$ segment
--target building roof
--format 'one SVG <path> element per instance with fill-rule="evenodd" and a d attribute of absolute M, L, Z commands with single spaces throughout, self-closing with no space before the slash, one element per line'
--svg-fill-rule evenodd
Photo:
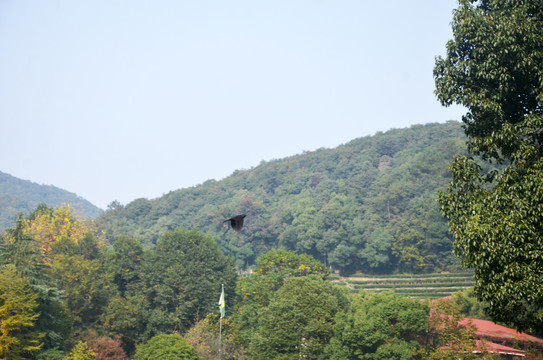
<path fill-rule="evenodd" d="M 476 344 L 476 348 L 480 350 L 474 352 L 482 353 L 483 348 L 490 353 L 496 353 L 513 356 L 524 357 L 526 352 L 521 350 L 516 349 L 503 345 L 491 342 L 483 341 L 478 340 Z"/>
<path fill-rule="evenodd" d="M 543 339 L 541 339 L 523 332 L 518 332 L 517 330 L 496 324 L 492 321 L 468 318 L 466 318 L 459 322 L 460 325 L 466 325 L 470 323 L 476 327 L 476 335 L 480 338 L 484 338 L 493 341 L 512 343 L 517 342 L 515 343 L 532 344 L 539 347 L 543 347 Z"/>

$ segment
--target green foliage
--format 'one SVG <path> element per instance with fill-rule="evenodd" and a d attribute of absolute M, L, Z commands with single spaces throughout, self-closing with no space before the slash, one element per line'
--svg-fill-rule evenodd
<path fill-rule="evenodd" d="M 45 259 L 40 250 L 38 243 L 33 236 L 25 233 L 26 223 L 22 213 L 19 213 L 14 227 L 6 230 L 0 245 L 0 262 L 7 264 L 12 264 L 25 276 L 37 282 L 39 277 L 44 274 L 39 272 Z"/>
<path fill-rule="evenodd" d="M 466 106 L 469 111 L 463 119 L 470 151 L 488 161 L 506 162 L 506 166 L 499 171 L 485 171 L 471 158 L 457 157 L 451 167 L 453 178 L 446 192 L 440 195 L 439 202 L 453 232 L 456 252 L 462 259 L 465 266 L 475 268 L 475 291 L 477 298 L 488 305 L 487 311 L 493 320 L 508 323 L 520 330 L 543 330 L 543 293 L 540 288 L 543 281 L 543 231 L 541 227 L 543 220 L 543 131 L 543 31 L 543 3 L 538 0 L 528 0 L 520 2 L 487 0 L 475 1 L 462 0 L 454 15 L 452 26 L 454 37 L 447 45 L 447 59 L 438 58 L 434 72 L 436 80 L 436 92 L 443 105 L 449 105 L 455 102 Z"/>
<path fill-rule="evenodd" d="M 536 148 L 543 142 L 543 134 L 541 130 L 543 119 L 543 74 L 542 70 L 543 48 L 543 34 L 541 30 L 543 19 L 543 5 L 540 0 L 510 1 L 484 0 L 475 1 L 461 0 L 459 7 L 455 12 L 452 24 L 454 38 L 447 43 L 447 58 L 437 57 L 434 73 L 436 80 L 436 93 L 443 106 L 455 103 L 461 104 L 469 110 L 463 120 L 471 152 L 482 155 L 485 160 L 496 160 L 525 158 L 529 147 L 536 151 L 530 155 L 536 155 L 542 150 Z"/>
<path fill-rule="evenodd" d="M 140 278 L 140 268 L 143 257 L 143 249 L 140 243 L 134 239 L 133 239 L 122 236 L 113 244 L 114 252 L 109 255 L 109 262 L 110 270 L 113 274 L 115 283 L 122 296 L 129 288 L 137 285 Z"/>
<path fill-rule="evenodd" d="M 36 357 L 36 360 L 65 360 L 66 354 L 64 351 L 58 349 L 52 348 L 40 352 Z"/>
<path fill-rule="evenodd" d="M 153 360 L 157 359 L 166 360 L 200 360 L 195 349 L 187 341 L 177 334 L 161 334 L 152 338 L 144 344 L 138 346 L 135 355 L 135 360 Z"/>
<path fill-rule="evenodd" d="M 455 249 L 465 265 L 475 269 L 475 292 L 480 300 L 486 302 L 489 306 L 487 310 L 493 320 L 511 324 L 520 330 L 533 329 L 543 329 L 543 308 L 539 305 L 543 300 L 543 295 L 539 286 L 543 281 L 543 251 L 540 245 L 543 240 L 543 232 L 540 225 L 543 221 L 543 161 L 539 161 L 529 170 L 520 170 L 510 166 L 495 177 L 492 190 L 488 190 L 484 175 L 480 175 L 480 168 L 472 160 L 465 158 L 458 158 L 453 165 L 453 179 L 447 193 L 442 194 L 440 198 L 444 213 L 448 219 L 455 238 Z"/>
<path fill-rule="evenodd" d="M 199 357 L 203 360 L 215 360 L 219 358 L 219 338 L 217 334 L 220 332 L 219 317 L 213 314 L 209 314 L 206 318 L 200 321 L 187 332 L 184 337 L 191 345 L 195 347 Z M 224 360 L 241 360 L 245 359 L 242 347 L 236 344 L 232 326 L 231 318 L 222 318 L 222 325 L 221 352 L 220 358 Z"/>
<path fill-rule="evenodd" d="M 44 345 L 43 349 L 64 349 L 65 343 L 71 332 L 71 321 L 68 308 L 64 302 L 62 291 L 55 287 L 46 285 L 32 285 L 32 288 L 38 296 L 37 300 L 38 304 L 37 312 L 40 314 L 35 325 L 36 330 L 44 333 L 45 335 L 43 339 Z"/>
<path fill-rule="evenodd" d="M 64 348 L 64 339 L 70 331 L 70 323 L 66 308 L 61 298 L 61 293 L 51 277 L 49 267 L 45 264 L 48 260 L 40 249 L 39 242 L 31 235 L 27 233 L 27 223 L 20 213 L 14 227 L 5 231 L 3 242 L 0 246 L 0 256 L 5 264 L 12 264 L 29 280 L 32 290 L 37 296 L 38 307 L 36 312 L 40 314 L 35 325 L 36 330 L 45 334 L 43 339 L 44 349 L 55 348 Z"/>
<path fill-rule="evenodd" d="M 386 229 L 377 229 L 370 235 L 369 240 L 366 244 L 365 248 L 359 251 L 359 258 L 366 263 L 368 267 L 377 271 L 390 266 L 391 255 L 392 251 L 391 250 L 394 239 Z"/>
<path fill-rule="evenodd" d="M 44 334 L 35 330 L 35 325 L 36 321 L 40 315 L 36 311 L 38 306 L 37 299 L 38 295 L 32 291 L 29 280 L 23 276 L 12 264 L 1 268 L 0 273 L 0 358 L 8 360 L 14 359 L 23 359 L 27 358 L 38 351 L 43 345 L 42 339 Z"/>
<path fill-rule="evenodd" d="M 280 249 L 267 252 L 257 259 L 257 265 L 254 270 L 254 274 L 265 276 L 272 273 L 277 274 L 283 277 L 290 276 L 297 276 L 316 275 L 324 279 L 329 273 L 322 263 L 319 262 L 312 257 L 306 254 L 302 254 L 298 255 L 291 251 L 284 250 Z"/>
<path fill-rule="evenodd" d="M 149 320 L 147 316 L 148 311 L 142 295 L 135 295 L 127 297 L 111 297 L 107 307 L 101 318 L 102 323 L 109 333 L 119 337 L 122 341 L 124 349 L 129 353 L 133 353 L 135 349 L 136 344 L 140 341 L 146 340 L 144 333 Z"/>
<path fill-rule="evenodd" d="M 328 275 L 328 271 L 324 268 L 323 264 L 317 261 L 312 257 L 306 254 L 302 254 L 298 255 L 291 251 L 283 250 L 274 250 L 260 256 L 257 260 L 257 265 L 253 273 L 246 277 L 239 279 L 236 291 L 241 300 L 234 321 L 237 333 L 238 340 L 246 345 L 258 325 L 260 311 L 264 308 L 267 307 L 277 291 L 282 287 L 286 279 L 293 277 L 300 277 L 310 275 L 324 280 Z"/>
<path fill-rule="evenodd" d="M 268 306 L 262 309 L 257 324 L 256 331 L 252 337 L 248 350 L 250 357 L 254 359 L 281 359 L 292 358 L 325 359 L 324 349 L 333 334 L 333 329 L 335 314 L 346 307 L 348 303 L 346 296 L 335 285 L 313 276 L 293 277 L 285 279 L 284 285 L 275 293 Z"/>
<path fill-rule="evenodd" d="M 91 350 L 88 346 L 86 342 L 79 341 L 69 354 L 65 357 L 65 360 L 97 360 L 95 352 Z"/>
<path fill-rule="evenodd" d="M 348 310 L 338 314 L 335 327 L 335 334 L 326 350 L 329 359 L 369 359 L 376 360 L 399 359 L 416 359 L 416 350 L 420 348 L 419 342 L 425 336 L 428 321 L 429 309 L 426 305 L 417 300 L 413 300 L 398 296 L 391 292 L 384 292 L 379 294 L 363 293 L 356 296 Z"/>
<path fill-rule="evenodd" d="M 218 311 L 217 303 L 221 290 L 221 284 L 225 285 L 227 314 L 234 298 L 237 275 L 234 263 L 231 258 L 224 256 L 213 239 L 196 230 L 187 231 L 182 229 L 166 232 L 157 244 L 156 250 L 148 253 L 141 274 L 145 298 L 150 312 L 150 332 L 182 331 L 187 329 L 208 313 Z"/>
<path fill-rule="evenodd" d="M 259 256 L 273 249 L 281 248 L 311 255 L 326 265 L 346 273 L 357 271 L 376 273 L 392 273 L 400 271 L 427 272 L 458 269 L 459 265 L 452 254 L 452 240 L 435 200 L 437 189 L 445 189 L 449 176 L 447 166 L 454 154 L 465 153 L 464 139 L 459 123 L 451 122 L 444 124 L 433 124 L 391 131 L 357 139 L 334 149 L 323 149 L 261 164 L 253 169 L 238 171 L 220 181 L 209 181 L 195 187 L 174 191 L 154 200 L 138 199 L 125 206 L 114 204 L 96 221 L 112 244 L 121 235 L 137 238 L 147 248 L 153 248 L 158 240 L 166 231 L 180 227 L 188 229 L 195 228 L 215 238 L 223 252 L 234 257 L 239 268 L 252 267 Z M 222 220 L 240 212 L 248 214 L 243 230 L 239 233 L 225 231 Z"/>
<path fill-rule="evenodd" d="M 60 289 L 62 289 L 66 298 L 66 303 L 75 326 L 86 326 L 95 323 L 99 318 L 106 306 L 112 290 L 111 279 L 98 260 L 90 260 L 86 259 L 81 255 L 67 255 L 59 254 L 54 257 L 52 264 L 52 275 L 57 281 Z"/>
<path fill-rule="evenodd" d="M 434 303 L 429 323 L 429 334 L 433 341 L 425 348 L 424 358 L 431 360 L 449 360 L 457 359 L 459 354 L 463 354 L 461 359 L 472 360 L 480 359 L 480 355 L 473 352 L 476 348 L 476 328 L 470 323 L 465 324 L 461 321 L 465 318 L 461 314 L 460 306 L 446 299 L 440 299 Z M 488 358 L 488 354 L 484 354 L 484 358 Z"/>
<path fill-rule="evenodd" d="M 122 237 L 113 245 L 113 251 L 108 253 L 106 259 L 108 272 L 112 275 L 118 290 L 118 294 L 110 298 L 107 307 L 101 317 L 101 321 L 109 333 L 120 338 L 127 353 L 134 353 L 136 344 L 142 343 L 161 333 L 177 332 L 184 333 L 209 313 L 216 313 L 222 283 L 225 287 L 227 315 L 235 309 L 236 298 L 235 293 L 237 274 L 234 263 L 231 258 L 224 256 L 214 240 L 198 231 L 178 229 L 164 234 L 157 244 L 156 249 L 144 251 L 139 243 L 133 239 Z"/>
<path fill-rule="evenodd" d="M 466 317 L 485 320 L 490 320 L 484 309 L 488 307 L 487 304 L 479 302 L 475 296 L 473 286 L 460 292 L 453 293 L 451 297 L 451 302 L 458 305 L 460 313 Z"/>
<path fill-rule="evenodd" d="M 142 266 L 145 258 L 143 249 L 140 243 L 133 239 L 125 237 L 120 237 L 113 245 L 113 251 L 108 253 L 106 261 L 108 272 L 112 275 L 114 283 L 117 287 L 118 295 L 110 298 L 106 311 L 102 315 L 102 322 L 109 332 L 117 336 L 122 340 L 125 350 L 130 353 L 134 352 L 136 343 L 141 340 L 147 340 L 142 337 L 147 321 L 147 309 L 141 280 L 142 276 Z"/>
<path fill-rule="evenodd" d="M 28 214 L 36 208 L 40 204 L 44 203 L 54 207 L 59 207 L 65 204 L 71 204 L 81 217 L 92 219 L 97 218 L 103 211 L 86 200 L 73 193 L 66 191 L 50 185 L 40 185 L 26 180 L 22 180 L 0 171 L 0 233 L 7 228 L 11 227 L 19 212 Z"/>

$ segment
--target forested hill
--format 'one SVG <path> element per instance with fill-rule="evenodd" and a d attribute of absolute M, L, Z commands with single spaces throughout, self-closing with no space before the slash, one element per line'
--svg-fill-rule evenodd
<path fill-rule="evenodd" d="M 282 248 L 310 254 L 327 265 L 346 272 L 356 270 L 375 273 L 410 272 L 429 272 L 455 269 L 459 264 L 452 254 L 451 239 L 445 219 L 441 216 L 436 201 L 437 191 L 445 189 L 449 180 L 448 166 L 455 154 L 465 152 L 465 137 L 458 121 L 444 124 L 417 125 L 407 129 L 397 129 L 357 139 L 333 149 L 321 149 L 282 159 L 264 162 L 252 169 L 235 171 L 231 176 L 219 181 L 212 180 L 195 187 L 173 191 L 155 200 L 138 199 L 126 205 L 114 204 L 96 221 L 111 242 L 121 235 L 132 236 L 151 248 L 166 230 L 180 227 L 188 229 L 196 228 L 213 236 L 225 253 L 234 256 L 239 266 L 244 267 L 252 264 L 257 256 L 273 248 Z M 242 213 L 247 214 L 246 223 L 241 233 L 225 230 L 223 219 Z"/>
<path fill-rule="evenodd" d="M 88 201 L 71 192 L 56 187 L 51 185 L 41 185 L 27 180 L 23 180 L 2 172 L 0 172 L 0 234 L 5 229 L 13 226 L 18 212 L 28 214 L 36 209 L 37 205 L 44 203 L 52 207 L 58 207 L 64 204 L 70 204 L 75 214 L 84 218 L 94 219 L 100 215 L 103 211 Z"/>

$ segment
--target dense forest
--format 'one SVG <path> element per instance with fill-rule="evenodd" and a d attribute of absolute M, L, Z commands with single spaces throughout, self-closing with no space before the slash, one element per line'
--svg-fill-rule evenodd
<path fill-rule="evenodd" d="M 454 153 L 465 151 L 459 123 L 451 122 L 391 131 L 356 140 L 335 149 L 324 149 L 264 163 L 250 170 L 239 170 L 222 181 L 209 181 L 193 188 L 178 190 L 154 200 L 139 199 L 125 206 L 114 202 L 98 220 L 80 219 L 70 205 L 55 207 L 41 204 L 25 215 L 21 214 L 2 235 L 0 243 L 0 359 L 70 360 L 74 359 L 125 360 L 168 359 L 252 359 L 450 359 L 460 352 L 470 354 L 480 347 L 474 327 L 460 325 L 464 316 L 485 317 L 485 304 L 477 301 L 472 291 L 457 292 L 450 299 L 424 300 L 405 297 L 390 291 L 377 292 L 361 289 L 351 293 L 348 287 L 332 280 L 331 271 L 379 273 L 415 273 L 458 269 L 447 228 L 436 204 L 436 194 L 449 180 L 447 164 Z M 247 222 L 240 233 L 225 228 L 224 219 L 234 213 L 247 213 Z M 224 284 L 226 310 L 224 318 L 219 318 L 218 300 Z M 533 360 L 541 349 L 523 343 Z"/>
<path fill-rule="evenodd" d="M 234 257 L 239 268 L 253 266 L 257 257 L 272 249 L 281 248 L 311 255 L 333 269 L 346 273 L 356 271 L 377 273 L 455 271 L 459 263 L 452 253 L 452 238 L 436 203 L 437 191 L 445 189 L 450 179 L 448 167 L 453 155 L 465 152 L 465 139 L 459 122 L 449 122 L 444 124 L 417 125 L 407 129 L 397 129 L 357 139 L 333 149 L 321 149 L 278 160 L 263 162 L 254 168 L 236 171 L 230 176 L 219 181 L 211 180 L 194 187 L 173 191 L 157 199 L 138 199 L 126 205 L 114 202 L 96 222 L 111 243 L 121 235 L 135 238 L 147 248 L 153 248 L 160 237 L 166 230 L 180 227 L 189 229 L 196 228 L 216 239 L 223 252 Z M 242 232 L 225 231 L 223 220 L 233 215 L 242 213 L 248 214 Z"/>
<path fill-rule="evenodd" d="M 197 230 L 176 229 L 165 232 L 152 249 L 146 249 L 135 239 L 121 236 L 110 245 L 106 244 L 103 234 L 92 222 L 78 220 L 68 208 L 55 209 L 42 205 L 26 217 L 19 216 L 14 226 L 4 232 L 0 247 L 0 359 L 79 360 L 218 359 L 232 360 L 257 359 L 392 359 L 448 359 L 460 352 L 472 351 L 477 345 L 475 329 L 458 325 L 463 316 L 481 313 L 481 305 L 468 293 L 456 293 L 451 300 L 425 301 L 399 296 L 390 291 L 379 293 L 362 291 L 355 295 L 330 280 L 330 271 L 312 256 L 285 250 L 272 250 L 258 257 L 252 273 L 239 277 L 233 258 L 224 255 L 213 238 Z M 218 302 L 224 284 L 225 317 L 220 320 Z"/>
<path fill-rule="evenodd" d="M 35 210 L 40 203 L 44 203 L 54 207 L 59 207 L 65 204 L 69 204 L 81 218 L 95 219 L 104 211 L 82 198 L 75 194 L 51 185 L 42 185 L 29 181 L 20 179 L 0 171 L 0 232 L 11 226 L 17 217 L 18 211 L 27 214 Z"/>
<path fill-rule="evenodd" d="M 253 169 L 237 171 L 227 178 L 175 191 L 153 200 L 139 199 L 125 205 L 114 202 L 96 221 L 79 219 L 70 205 L 57 208 L 42 203 L 25 215 L 20 212 L 0 240 L 0 359 L 77 360 L 171 359 L 278 360 L 312 359 L 325 360 L 499 359 L 520 356 L 534 360 L 543 358 L 543 340 L 518 331 L 543 332 L 543 249 L 543 130 L 542 24 L 543 2 L 536 0 L 519 2 L 460 1 L 452 22 L 454 39 L 447 43 L 447 58 L 436 57 L 436 94 L 443 105 L 461 104 L 469 110 L 463 118 L 464 137 L 459 123 L 421 125 L 358 139 L 334 149 L 323 149 L 261 164 Z M 460 266 L 452 254 L 453 247 L 463 264 L 473 269 L 474 287 L 445 298 L 421 300 L 382 290 L 351 293 L 330 270 L 367 275 L 452 271 Z M 487 333 L 464 317 L 484 317 L 516 327 L 501 336 L 492 330 L 500 326 L 487 322 Z M 248 214 L 242 232 L 230 231 L 222 221 L 236 214 Z M 448 218 L 453 242 L 442 214 Z"/>

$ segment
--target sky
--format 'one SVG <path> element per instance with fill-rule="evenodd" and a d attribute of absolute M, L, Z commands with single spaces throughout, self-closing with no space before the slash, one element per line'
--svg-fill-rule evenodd
<path fill-rule="evenodd" d="M 154 199 L 177 189 L 195 186 L 211 179 L 221 180 L 239 169 L 251 169 L 260 163 L 322 148 L 332 148 L 354 139 L 412 125 L 461 119 L 466 110 L 458 106 L 445 108 L 435 99 L 433 73 L 435 56 L 445 56 L 447 41 L 452 38 L 451 22 L 456 0 L 373 1 L 359 0 L 95 0 L 91 1 L 45 0 L 0 0 L 0 171 L 25 180 L 54 186 L 73 192 L 105 210 L 113 200 L 126 204 L 138 198 Z"/>

